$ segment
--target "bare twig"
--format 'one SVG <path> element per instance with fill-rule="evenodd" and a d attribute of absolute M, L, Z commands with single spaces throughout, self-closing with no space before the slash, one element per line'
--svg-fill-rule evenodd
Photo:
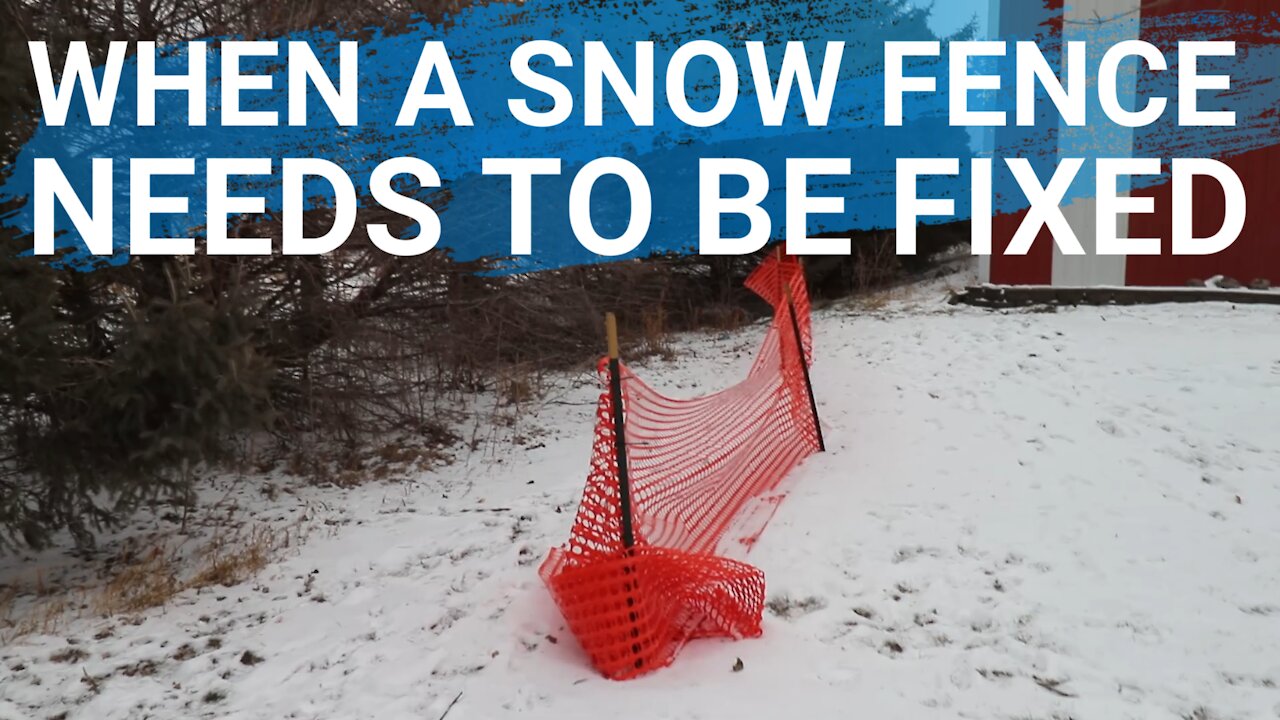
<path fill-rule="evenodd" d="M 460 691 L 451 702 L 442 714 L 438 720 L 445 720 L 445 718 L 453 708 L 462 696 L 463 692 L 464 691 Z"/>

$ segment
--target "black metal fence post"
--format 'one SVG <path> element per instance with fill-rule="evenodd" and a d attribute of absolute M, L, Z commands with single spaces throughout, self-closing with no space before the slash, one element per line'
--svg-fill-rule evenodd
<path fill-rule="evenodd" d="M 825 452 L 825 443 L 821 424 L 817 409 L 815 396 L 811 380 L 809 367 L 805 353 L 802 334 L 797 317 L 791 286 L 789 282 L 784 282 L 784 290 L 798 354 L 802 369 L 815 430 L 820 451 Z"/>
<path fill-rule="evenodd" d="M 634 547 L 634 537 L 630 487 L 628 472 L 620 362 L 616 317 L 613 313 L 606 313 L 606 328 L 608 343 L 611 399 L 613 412 L 615 453 L 618 472 L 618 477 L 623 546 L 628 549 Z"/>

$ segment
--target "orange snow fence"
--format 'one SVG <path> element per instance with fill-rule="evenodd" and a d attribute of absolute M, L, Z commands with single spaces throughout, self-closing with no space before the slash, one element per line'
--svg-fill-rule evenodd
<path fill-rule="evenodd" d="M 608 359 L 599 365 L 606 385 L 597 407 L 593 454 L 585 491 L 567 545 L 552 550 L 539 571 L 570 627 L 600 673 L 615 680 L 628 679 L 669 665 L 686 641 L 700 637 L 758 637 L 765 598 L 763 572 L 721 554 L 744 554 L 756 540 L 781 500 L 780 483 L 797 464 L 820 448 L 820 434 L 807 387 L 807 363 L 812 362 L 809 302 L 802 269 L 797 258 L 770 255 L 745 283 L 772 306 L 775 313 L 747 378 L 726 390 L 693 399 L 675 399 L 660 394 L 622 365 L 620 371 L 634 546 L 624 546 L 612 395 L 608 389 Z"/>

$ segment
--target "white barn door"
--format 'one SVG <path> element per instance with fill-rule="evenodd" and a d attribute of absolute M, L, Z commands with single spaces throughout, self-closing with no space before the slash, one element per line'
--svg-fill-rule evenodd
<path fill-rule="evenodd" d="M 1099 256 L 1096 252 L 1096 212 L 1094 159 L 1103 158 L 1129 158 L 1133 155 L 1134 130 L 1111 125 L 1097 100 L 1097 71 L 1105 50 L 1117 43 L 1140 38 L 1141 0 L 1068 0 L 1064 19 L 1063 42 L 1082 41 L 1087 42 L 1090 96 L 1086 126 L 1079 128 L 1060 126 L 1059 158 L 1085 158 L 1086 162 L 1071 194 L 1079 199 L 1064 208 L 1064 213 L 1086 253 L 1082 256 L 1065 256 L 1055 245 L 1052 272 L 1052 284 L 1059 286 L 1124 286 L 1126 274 L 1125 256 Z M 1136 90 L 1136 64 L 1131 60 L 1123 64 L 1118 83 L 1119 101 L 1131 109 Z M 1120 216 L 1117 238 L 1128 237 L 1128 224 L 1126 216 Z M 1128 194 L 1122 184 L 1120 193 Z"/>

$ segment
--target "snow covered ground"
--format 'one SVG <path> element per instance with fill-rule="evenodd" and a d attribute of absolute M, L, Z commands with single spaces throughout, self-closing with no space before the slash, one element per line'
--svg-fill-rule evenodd
<path fill-rule="evenodd" d="M 482 450 L 443 470 L 345 489 L 308 488 L 267 501 L 253 482 L 235 486 L 259 517 L 292 524 L 304 505 L 319 529 L 248 583 L 184 593 L 166 606 L 137 616 L 75 619 L 51 635 L 27 635 L 0 648 L 0 718 L 322 718 L 326 719 L 649 718 L 1193 718 L 1280 718 L 1280 335 L 1276 308 L 1204 305 L 998 313 L 946 306 L 934 292 L 879 307 L 839 306 L 817 313 L 815 378 L 829 450 L 800 467 L 790 495 L 748 559 L 767 573 L 770 607 L 760 640 L 693 642 L 672 667 L 636 682 L 612 683 L 593 674 L 534 572 L 548 548 L 565 540 L 586 472 L 595 390 L 588 378 L 566 378 L 540 407 L 526 409 Z M 758 325 L 736 333 L 695 334 L 676 341 L 676 358 L 643 366 L 647 379 L 676 393 L 705 393 L 746 371 L 761 331 Z"/>

